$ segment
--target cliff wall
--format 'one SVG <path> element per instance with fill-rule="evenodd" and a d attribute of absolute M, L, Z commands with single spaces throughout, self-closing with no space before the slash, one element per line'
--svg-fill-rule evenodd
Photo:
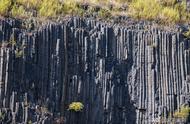
<path fill-rule="evenodd" d="M 116 25 L 105 23 L 91 19 L 70 18 L 60 23 L 48 23 L 38 28 L 33 29 L 30 24 L 30 28 L 22 26 L 18 21 L 5 19 L 0 21 L 0 40 L 1 44 L 0 53 L 0 108 L 2 114 L 1 121 L 2 124 L 11 123 L 24 123 L 35 122 L 41 124 L 52 124 L 62 120 L 67 124 L 146 124 L 155 122 L 168 121 L 169 115 L 171 116 L 181 105 L 190 104 L 190 40 L 177 31 L 168 30 L 164 30 L 153 25 L 138 24 L 122 25 Z M 84 108 L 82 112 L 67 111 L 69 104 L 74 101 L 79 101 L 84 104 Z"/>

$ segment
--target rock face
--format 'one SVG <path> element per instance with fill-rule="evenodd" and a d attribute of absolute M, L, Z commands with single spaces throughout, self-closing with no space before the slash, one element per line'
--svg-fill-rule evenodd
<path fill-rule="evenodd" d="M 13 123 L 25 123 L 52 124 L 56 123 L 75 124 L 145 124 L 167 121 L 167 118 L 175 112 L 181 105 L 190 103 L 190 41 L 178 32 L 174 31 L 163 30 L 151 25 L 137 24 L 125 26 L 113 25 L 89 19 L 71 18 L 61 23 L 50 23 L 33 30 L 26 29 L 20 26 L 18 22 L 14 20 L 0 20 L 0 41 L 1 43 L 0 54 L 0 119 L 2 124 Z M 78 112 L 68 111 L 68 105 L 74 101 L 79 101 L 84 104 L 84 108 L 82 112 Z"/>

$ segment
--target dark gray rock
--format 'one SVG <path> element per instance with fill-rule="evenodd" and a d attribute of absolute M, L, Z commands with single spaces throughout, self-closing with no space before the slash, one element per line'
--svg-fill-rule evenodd
<path fill-rule="evenodd" d="M 33 123 L 44 124 L 63 123 L 71 124 L 145 124 L 156 122 L 161 122 L 176 110 L 183 104 L 190 104 L 190 100 L 189 96 L 190 92 L 190 40 L 184 38 L 181 33 L 169 30 L 164 30 L 153 25 L 146 25 L 142 23 L 124 26 L 110 24 L 90 19 L 71 18 L 59 23 L 52 22 L 38 28 L 27 30 L 19 27 L 20 24 L 14 20 L 0 20 L 0 40 L 1 44 L 0 55 L 0 110 L 9 110 L 5 116 L 13 123 L 27 123 L 31 120 Z M 84 108 L 82 112 L 72 112 L 67 110 L 69 104 L 74 101 L 79 101 L 84 104 Z M 13 37 L 16 43 L 10 42 Z"/>

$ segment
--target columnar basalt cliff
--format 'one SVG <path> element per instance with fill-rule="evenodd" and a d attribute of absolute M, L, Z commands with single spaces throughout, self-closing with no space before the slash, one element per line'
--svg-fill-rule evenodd
<path fill-rule="evenodd" d="M 116 25 L 105 23 L 91 19 L 70 18 L 60 23 L 54 23 L 52 22 L 40 27 L 32 29 L 33 24 L 29 24 L 26 29 L 18 21 L 5 19 L 0 21 L 0 40 L 1 44 L 0 55 L 0 115 L 1 124 L 16 123 L 30 123 L 47 124 L 62 123 L 63 119 L 65 124 L 146 124 L 166 121 L 181 105 L 190 104 L 190 41 L 177 31 L 165 30 L 152 25 L 139 24 L 121 25 Z M 69 111 L 67 106 L 74 101 L 79 101 L 84 104 L 84 109 L 80 112 Z"/>

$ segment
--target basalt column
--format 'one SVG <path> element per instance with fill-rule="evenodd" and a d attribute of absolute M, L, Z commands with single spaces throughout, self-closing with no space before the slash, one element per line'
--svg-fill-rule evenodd
<path fill-rule="evenodd" d="M 132 24 L 128 25 L 120 24 L 111 24 L 91 19 L 82 19 L 73 17 L 60 22 L 47 22 L 32 29 L 23 27 L 21 23 L 15 20 L 7 19 L 0 21 L 0 40 L 1 44 L 0 53 L 0 109 L 1 115 L 0 117 L 1 123 L 22 123 L 37 122 L 40 124 L 52 124 L 59 120 L 63 119 L 65 124 L 146 124 L 165 120 L 183 105 L 190 103 L 190 40 L 177 31 L 168 30 L 159 28 L 151 24 Z M 84 104 L 84 109 L 80 112 L 69 111 L 67 106 L 74 101 L 78 101 Z"/>

